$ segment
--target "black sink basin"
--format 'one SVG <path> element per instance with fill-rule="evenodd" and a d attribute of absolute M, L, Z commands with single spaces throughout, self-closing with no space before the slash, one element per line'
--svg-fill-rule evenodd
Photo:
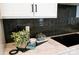
<path fill-rule="evenodd" d="M 69 34 L 71 35 L 66 35 L 55 37 L 51 37 L 51 38 L 64 45 L 68 47 L 79 44 L 79 34 Z"/>

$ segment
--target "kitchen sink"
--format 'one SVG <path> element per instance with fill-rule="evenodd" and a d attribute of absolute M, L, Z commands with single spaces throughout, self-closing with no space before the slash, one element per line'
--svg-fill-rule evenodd
<path fill-rule="evenodd" d="M 79 44 L 79 34 L 70 34 L 69 35 L 65 35 L 53 37 L 50 38 L 68 47 Z"/>

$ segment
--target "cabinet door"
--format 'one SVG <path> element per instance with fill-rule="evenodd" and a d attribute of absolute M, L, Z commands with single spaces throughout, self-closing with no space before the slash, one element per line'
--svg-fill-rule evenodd
<path fill-rule="evenodd" d="M 36 4 L 35 5 L 35 17 L 40 18 L 56 18 L 57 16 L 57 3 L 38 3 Z"/>
<path fill-rule="evenodd" d="M 5 18 L 28 18 L 33 16 L 32 8 L 32 4 L 30 3 L 5 3 L 1 6 L 3 6 L 2 11 L 2 16 Z"/>

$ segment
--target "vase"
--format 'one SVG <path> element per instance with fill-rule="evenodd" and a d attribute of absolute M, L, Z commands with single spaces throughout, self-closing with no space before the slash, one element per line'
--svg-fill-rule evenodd
<path fill-rule="evenodd" d="M 36 39 L 35 38 L 31 38 L 28 45 L 27 46 L 28 49 L 34 49 L 36 46 Z"/>

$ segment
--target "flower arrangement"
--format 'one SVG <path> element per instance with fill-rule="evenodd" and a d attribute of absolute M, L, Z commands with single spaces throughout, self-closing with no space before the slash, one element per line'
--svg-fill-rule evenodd
<path fill-rule="evenodd" d="M 25 30 L 21 30 L 23 31 L 13 32 L 12 33 L 11 38 L 13 38 L 16 45 L 16 47 L 21 47 L 21 45 L 25 44 L 25 45 L 24 49 L 29 41 L 29 31 Z"/>

